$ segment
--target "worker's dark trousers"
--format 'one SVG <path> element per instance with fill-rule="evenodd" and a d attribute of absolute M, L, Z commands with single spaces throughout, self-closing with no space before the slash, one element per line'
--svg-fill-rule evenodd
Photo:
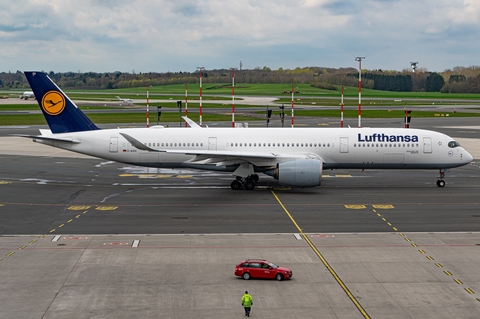
<path fill-rule="evenodd" d="M 245 315 L 249 315 L 251 307 L 244 307 L 245 311 Z"/>

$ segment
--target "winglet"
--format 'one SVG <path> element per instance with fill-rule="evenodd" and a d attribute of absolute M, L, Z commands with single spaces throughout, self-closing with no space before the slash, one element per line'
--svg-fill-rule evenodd
<path fill-rule="evenodd" d="M 96 130 L 100 129 L 65 95 L 65 93 L 43 72 L 35 72 L 28 71 L 24 72 L 27 79 L 52 133 L 62 133 L 83 131 Z"/>
<path fill-rule="evenodd" d="M 186 116 L 182 116 L 182 117 L 188 125 L 192 128 L 202 128 L 202 127 L 192 120 Z"/>

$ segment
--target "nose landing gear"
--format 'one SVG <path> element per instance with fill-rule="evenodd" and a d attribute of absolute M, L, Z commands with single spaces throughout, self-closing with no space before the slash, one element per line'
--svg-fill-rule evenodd
<path fill-rule="evenodd" d="M 439 178 L 438 178 L 436 183 L 438 187 L 444 187 L 446 183 L 445 182 L 443 179 L 445 176 L 446 171 L 442 169 L 440 169 L 439 172 Z"/>
<path fill-rule="evenodd" d="M 239 176 L 231 183 L 231 187 L 233 190 L 237 190 L 243 188 L 247 190 L 253 190 L 258 182 L 259 178 L 260 177 L 256 174 L 251 174 L 253 175 L 250 175 L 245 178 Z"/>

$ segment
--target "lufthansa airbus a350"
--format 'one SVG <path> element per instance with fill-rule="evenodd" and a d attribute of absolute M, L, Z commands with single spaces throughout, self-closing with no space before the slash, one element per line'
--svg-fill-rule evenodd
<path fill-rule="evenodd" d="M 445 186 L 444 176 L 445 170 L 469 164 L 473 158 L 460 144 L 447 135 L 429 130 L 394 128 L 202 128 L 187 118 L 190 128 L 167 128 L 160 126 L 145 128 L 99 129 L 65 94 L 44 72 L 24 72 L 51 130 L 40 130 L 40 135 L 22 135 L 44 144 L 109 160 L 141 166 L 163 168 L 186 168 L 230 172 L 236 177 L 231 183 L 231 189 L 255 189 L 259 172 L 276 178 L 280 184 L 296 187 L 313 187 L 321 185 L 322 170 L 329 169 L 437 169 L 440 173 L 436 183 L 440 187 Z"/>

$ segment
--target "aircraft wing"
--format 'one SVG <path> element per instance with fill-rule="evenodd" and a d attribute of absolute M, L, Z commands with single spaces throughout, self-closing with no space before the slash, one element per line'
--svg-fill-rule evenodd
<path fill-rule="evenodd" d="M 140 150 L 155 152 L 163 152 L 173 154 L 182 154 L 196 156 L 192 159 L 188 161 L 192 163 L 204 164 L 229 165 L 248 162 L 258 166 L 270 166 L 274 165 L 282 159 L 307 158 L 314 157 L 323 160 L 315 154 L 286 154 L 267 152 L 256 152 L 213 150 L 204 150 L 180 149 L 176 150 L 154 149 L 145 145 L 136 139 L 129 135 L 124 133 L 120 133 L 131 145 Z"/>
<path fill-rule="evenodd" d="M 136 139 L 129 135 L 125 133 L 120 133 L 131 145 L 140 150 L 148 151 L 153 152 L 162 152 L 174 154 L 197 155 L 225 156 L 238 157 L 256 157 L 272 159 L 277 157 L 274 153 L 266 152 L 244 152 L 228 151 L 206 150 L 174 150 L 154 149 L 145 145 Z"/>

